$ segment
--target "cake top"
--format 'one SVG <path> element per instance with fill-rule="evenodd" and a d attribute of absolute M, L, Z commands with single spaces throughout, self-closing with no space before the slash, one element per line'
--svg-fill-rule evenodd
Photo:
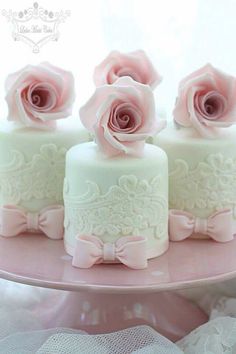
<path fill-rule="evenodd" d="M 73 102 L 75 97 L 74 90 L 74 82 L 73 75 L 69 72 L 54 66 L 48 63 L 42 63 L 36 66 L 28 65 L 22 69 L 8 76 L 5 83 L 6 97 L 9 112 L 8 116 L 8 120 L 13 121 L 20 127 L 25 126 L 38 129 L 48 129 L 55 128 L 57 119 L 65 118 L 71 115 Z"/>
<path fill-rule="evenodd" d="M 236 123 L 236 78 L 220 71 L 212 66 L 210 63 L 201 68 L 189 75 L 180 82 L 178 95 L 173 113 L 175 122 L 179 125 L 185 127 L 190 127 L 197 131 L 200 136 L 207 138 L 214 138 L 218 137 L 221 129 Z"/>
<path fill-rule="evenodd" d="M 159 147 L 155 145 L 150 144 L 146 144 L 143 150 L 142 156 L 135 157 L 137 156 L 128 155 L 125 159 L 120 155 L 115 156 L 111 159 L 107 158 L 104 158 L 104 154 L 98 149 L 96 144 L 94 141 L 86 142 L 73 146 L 68 152 L 68 157 L 70 161 L 74 160 L 76 164 L 78 160 L 89 166 L 94 166 L 94 169 L 102 164 L 105 168 L 106 167 L 121 171 L 125 166 L 139 166 L 141 162 L 143 167 L 148 169 L 150 167 L 150 163 L 152 164 L 161 159 L 167 159 L 166 153 Z M 140 163 L 137 165 L 137 159 Z"/>

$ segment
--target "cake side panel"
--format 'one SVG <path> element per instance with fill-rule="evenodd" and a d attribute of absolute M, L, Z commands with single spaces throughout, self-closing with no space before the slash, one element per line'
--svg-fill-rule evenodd
<path fill-rule="evenodd" d="M 146 236 L 148 241 L 148 252 L 149 258 L 154 257 L 164 252 L 168 247 L 168 176 L 166 155 L 161 150 L 150 147 L 151 154 L 147 147 L 144 158 L 127 158 L 109 159 L 103 158 L 97 153 L 95 145 L 89 142 L 83 150 L 82 145 L 72 149 L 67 153 L 66 174 L 64 189 L 65 211 L 65 247 L 71 255 L 75 246 L 75 237 L 79 234 L 96 235 L 105 243 L 114 242 L 121 237 L 132 235 Z"/>
<path fill-rule="evenodd" d="M 207 218 L 215 212 L 228 207 L 232 209 L 235 217 L 236 213 L 236 132 L 228 138 L 216 139 L 190 138 L 188 135 L 186 138 L 176 130 L 175 136 L 167 132 L 160 134 L 154 143 L 163 148 L 167 154 L 169 162 L 169 208 L 174 209 L 185 210 L 200 218 Z"/>
<path fill-rule="evenodd" d="M 66 151 L 72 146 L 81 142 L 90 140 L 87 132 L 79 128 L 72 130 L 56 130 L 51 132 L 32 129 L 8 129 L 0 127 L 0 205 L 10 204 L 17 205 L 24 208 L 30 212 L 38 212 L 43 208 L 50 205 L 63 203 L 63 186 Z"/>

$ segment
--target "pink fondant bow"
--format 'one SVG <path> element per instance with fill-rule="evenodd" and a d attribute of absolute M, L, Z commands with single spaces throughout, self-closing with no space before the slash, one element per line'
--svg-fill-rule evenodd
<path fill-rule="evenodd" d="M 130 236 L 122 237 L 114 243 L 103 243 L 103 241 L 97 237 L 92 235 L 81 235 L 76 238 L 76 245 L 73 260 L 72 262 L 73 266 L 81 268 L 89 268 L 95 264 L 101 263 L 105 261 L 118 261 L 133 269 L 142 269 L 147 267 L 146 240 L 146 238 L 141 236 Z"/>
<path fill-rule="evenodd" d="M 21 209 L 13 205 L 5 205 L 0 208 L 0 234 L 5 237 L 9 237 L 16 236 L 22 233 L 29 231 L 36 231 L 44 234 L 48 237 L 52 239 L 59 239 L 63 238 L 64 228 L 63 229 L 64 215 L 64 207 L 60 205 L 56 205 L 47 207 L 43 209 L 38 213 L 28 213 Z"/>
<path fill-rule="evenodd" d="M 180 210 L 173 210 L 175 209 L 169 211 L 169 234 L 170 240 L 175 241 L 181 241 L 189 237 L 194 234 L 201 234 L 206 235 L 218 242 L 227 242 L 233 240 L 233 218 L 231 209 L 224 209 L 217 212 L 210 216 L 206 219 L 202 219 L 194 216 L 191 213 Z"/>

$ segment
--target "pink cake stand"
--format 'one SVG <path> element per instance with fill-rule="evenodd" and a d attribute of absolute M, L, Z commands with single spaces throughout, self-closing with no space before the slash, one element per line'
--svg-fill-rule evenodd
<path fill-rule="evenodd" d="M 129 269 L 120 264 L 110 265 L 99 265 L 87 270 L 74 268 L 71 264 L 71 257 L 65 253 L 62 241 L 52 241 L 41 235 L 25 235 L 8 239 L 0 237 L 0 277 L 16 282 L 42 287 L 64 290 L 57 292 L 47 301 L 39 306 L 38 310 L 47 328 L 61 326 L 81 329 L 91 333 L 102 333 L 121 329 L 140 324 L 148 324 L 172 340 L 178 339 L 189 331 L 207 320 L 206 316 L 193 304 L 186 305 L 186 300 L 171 292 L 167 293 L 163 291 L 182 289 L 216 282 L 236 277 L 236 239 L 228 243 L 222 244 L 209 240 L 187 240 L 182 242 L 171 243 L 168 251 L 160 257 L 150 261 L 147 269 L 138 271 Z M 170 324 L 173 319 L 173 313 L 175 322 L 178 326 L 178 331 L 171 329 Z M 186 319 L 182 310 L 189 314 Z M 196 316 L 191 316 L 191 310 Z"/>

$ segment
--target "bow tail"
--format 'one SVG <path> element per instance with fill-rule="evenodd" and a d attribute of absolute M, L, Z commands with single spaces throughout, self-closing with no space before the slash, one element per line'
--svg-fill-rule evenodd
<path fill-rule="evenodd" d="M 26 216 L 24 212 L 13 205 L 5 205 L 0 208 L 0 232 L 1 236 L 8 237 L 13 237 L 25 232 L 27 232 Z"/>
<path fill-rule="evenodd" d="M 208 235 L 214 240 L 221 243 L 228 242 L 234 239 L 234 227 L 233 214 L 232 209 L 225 209 L 218 211 L 214 214 L 208 218 Z"/>

